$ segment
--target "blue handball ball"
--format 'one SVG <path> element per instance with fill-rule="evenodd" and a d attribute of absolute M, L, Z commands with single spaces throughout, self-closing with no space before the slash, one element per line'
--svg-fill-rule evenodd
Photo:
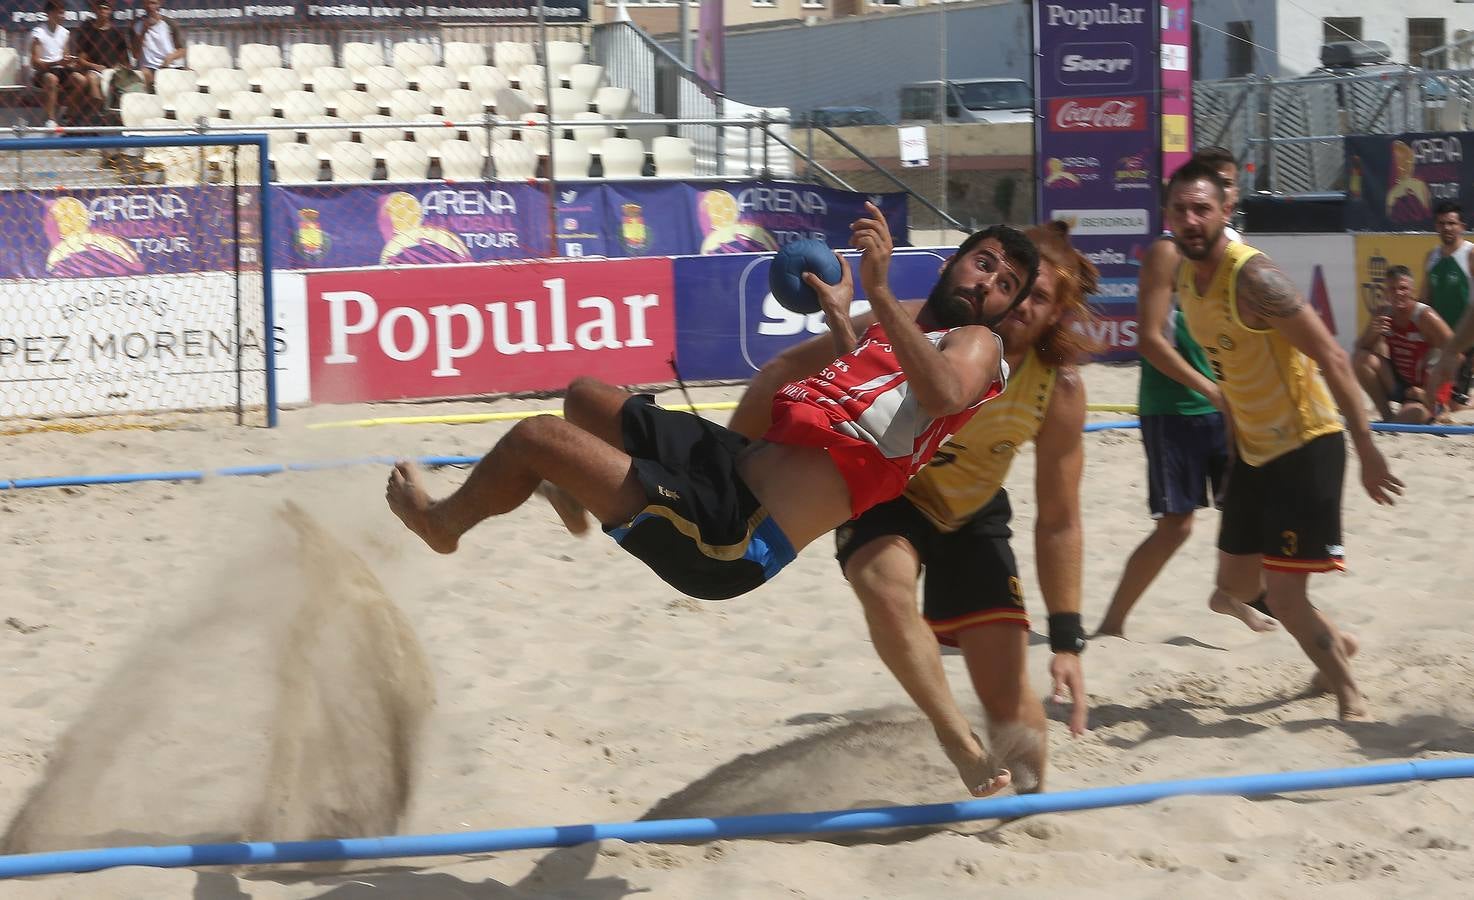
<path fill-rule="evenodd" d="M 813 272 L 827 284 L 837 284 L 842 280 L 843 274 L 840 261 L 824 241 L 810 238 L 785 244 L 774 256 L 769 271 L 769 289 L 781 305 L 792 312 L 806 314 L 818 312 L 820 308 L 818 295 L 801 279 L 804 272 Z"/>

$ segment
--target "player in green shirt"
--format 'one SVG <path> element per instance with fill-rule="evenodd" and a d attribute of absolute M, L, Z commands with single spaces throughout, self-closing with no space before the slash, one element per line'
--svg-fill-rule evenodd
<path fill-rule="evenodd" d="M 1466 226 L 1459 203 L 1444 200 L 1435 207 L 1435 229 L 1439 237 L 1439 244 L 1427 255 L 1422 301 L 1432 307 L 1450 328 L 1457 328 L 1469 306 L 1471 294 L 1470 259 L 1474 245 L 1465 240 Z M 1468 405 L 1471 377 L 1474 373 L 1471 369 L 1470 358 L 1466 355 L 1454 378 L 1453 402 L 1460 405 Z"/>

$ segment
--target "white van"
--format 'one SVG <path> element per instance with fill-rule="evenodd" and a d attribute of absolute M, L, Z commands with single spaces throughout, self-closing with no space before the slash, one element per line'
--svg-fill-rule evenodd
<path fill-rule="evenodd" d="M 945 101 L 947 122 L 1002 124 L 1011 123 L 1032 123 L 1034 119 L 1034 98 L 1030 88 L 1024 80 L 1000 78 L 979 78 L 975 79 L 950 79 L 945 82 Z M 944 83 L 938 80 L 909 83 L 900 89 L 900 118 L 903 123 L 936 121 L 938 108 L 938 94 Z"/>

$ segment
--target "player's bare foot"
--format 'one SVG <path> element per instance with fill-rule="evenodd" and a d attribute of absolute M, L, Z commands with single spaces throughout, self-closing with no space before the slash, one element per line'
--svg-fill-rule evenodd
<path fill-rule="evenodd" d="M 405 460 L 396 463 L 390 474 L 386 487 L 385 495 L 390 508 L 409 530 L 421 537 L 427 545 L 437 552 L 444 554 L 454 553 L 457 548 L 459 536 L 444 528 L 436 511 L 437 506 L 420 484 L 418 468 Z"/>
<path fill-rule="evenodd" d="M 947 741 L 939 736 L 939 742 L 972 796 L 978 798 L 986 797 L 1008 786 L 1012 779 L 1011 773 L 997 764 L 994 757 L 984 748 L 981 741 L 976 734 L 971 734 L 966 742 Z"/>
<path fill-rule="evenodd" d="M 988 731 L 989 743 L 988 749 L 997 766 L 1012 775 L 1010 782 L 1017 794 L 1025 794 L 1043 792 L 1043 776 L 1047 754 L 1047 736 L 1043 730 L 1015 721 L 996 725 L 990 724 Z"/>
<path fill-rule="evenodd" d="M 586 509 L 570 494 L 552 483 L 544 481 L 539 484 L 538 493 L 549 502 L 570 534 L 584 536 L 589 530 L 589 519 Z"/>
<path fill-rule="evenodd" d="M 1239 600 L 1216 591 L 1209 601 L 1209 606 L 1212 611 L 1237 618 L 1253 631 L 1260 633 L 1270 632 L 1279 629 L 1279 623 L 1273 618 L 1265 615 Z"/>
<path fill-rule="evenodd" d="M 1338 696 L 1338 714 L 1341 721 L 1357 721 L 1370 719 L 1370 715 L 1364 700 L 1358 691 L 1351 689 Z"/>
<path fill-rule="evenodd" d="M 1341 648 L 1348 661 L 1354 658 L 1359 650 L 1359 640 L 1353 635 L 1344 631 L 1340 633 Z M 1321 672 L 1317 671 L 1312 677 L 1308 691 L 1312 695 L 1328 694 L 1331 690 L 1329 683 Z"/>

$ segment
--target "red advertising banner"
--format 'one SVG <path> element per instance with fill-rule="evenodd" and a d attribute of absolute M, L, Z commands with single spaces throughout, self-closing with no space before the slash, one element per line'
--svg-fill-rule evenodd
<path fill-rule="evenodd" d="M 313 273 L 306 275 L 311 383 L 313 402 L 355 402 L 456 396 L 561 388 L 578 375 L 591 375 L 619 385 L 668 381 L 675 337 L 673 272 L 670 259 L 644 258 L 621 260 L 497 263 L 462 266 Z"/>
<path fill-rule="evenodd" d="M 1053 99 L 1049 101 L 1049 130 L 1053 132 L 1085 131 L 1098 132 L 1133 131 L 1146 131 L 1151 113 L 1145 96 L 1129 97 L 1112 97 Z"/>

